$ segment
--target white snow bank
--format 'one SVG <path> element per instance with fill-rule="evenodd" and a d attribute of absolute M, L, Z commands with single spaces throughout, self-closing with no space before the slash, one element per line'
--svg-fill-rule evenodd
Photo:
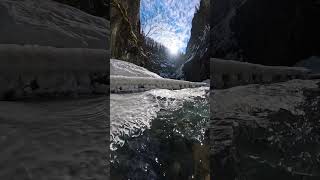
<path fill-rule="evenodd" d="M 0 99 L 12 96 L 18 98 L 26 96 L 33 96 L 37 94 L 52 94 L 50 95 L 67 93 L 82 94 L 91 94 L 94 92 L 106 94 L 108 86 L 95 80 L 104 76 L 108 73 L 107 61 L 108 57 L 108 51 L 101 49 L 69 48 L 59 48 L 38 46 L 5 45 L 0 45 L 0 58 L 1 62 L 0 71 Z"/>
<path fill-rule="evenodd" d="M 208 86 L 208 84 L 206 83 L 193 82 L 178 80 L 163 78 L 156 74 L 142 67 L 135 65 L 131 63 L 115 59 L 110 59 L 110 90 L 112 93 L 129 92 L 139 92 L 154 89 L 169 89 L 174 90 L 186 88 L 192 88 L 204 86 Z"/>
<path fill-rule="evenodd" d="M 162 78 L 160 76 L 155 73 L 151 72 L 148 70 L 142 67 L 136 65 L 132 63 L 120 60 L 114 59 L 110 59 L 110 75 L 128 76 L 133 77 L 145 77 Z"/>
<path fill-rule="evenodd" d="M 111 75 L 110 78 L 110 91 L 115 93 L 122 92 L 137 92 L 149 90 L 154 89 L 169 89 L 174 90 L 188 88 L 192 88 L 204 86 L 207 86 L 207 83 L 193 82 L 178 80 L 162 78 L 146 77 L 137 77 L 119 76 Z"/>
<path fill-rule="evenodd" d="M 242 85 L 249 84 L 270 83 L 286 81 L 292 79 L 304 79 L 308 78 L 308 74 L 310 73 L 310 70 L 302 67 L 296 67 L 274 66 L 266 66 L 262 65 L 236 61 L 230 60 L 225 60 L 213 58 L 210 61 L 211 77 L 213 84 L 215 88 L 227 88 Z"/>

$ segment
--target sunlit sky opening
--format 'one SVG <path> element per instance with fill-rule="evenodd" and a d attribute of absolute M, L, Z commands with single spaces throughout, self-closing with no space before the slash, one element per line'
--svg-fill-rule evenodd
<path fill-rule="evenodd" d="M 185 52 L 191 33 L 192 21 L 196 8 L 199 7 L 200 0 L 141 0 L 141 6 L 140 13 L 141 23 L 142 29 L 147 36 L 162 44 L 169 49 L 170 53 L 174 55 L 180 52 L 186 53 Z"/>

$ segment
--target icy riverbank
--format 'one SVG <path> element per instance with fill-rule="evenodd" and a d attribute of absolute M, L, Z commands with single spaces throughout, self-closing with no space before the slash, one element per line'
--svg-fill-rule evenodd
<path fill-rule="evenodd" d="M 111 168 L 111 178 L 115 180 L 128 179 L 139 179 L 143 180 L 168 178 L 171 179 L 189 179 L 193 177 L 197 179 L 202 179 L 209 176 L 208 150 L 205 141 L 205 134 L 208 118 L 209 120 L 209 109 L 208 96 L 209 88 L 207 83 L 199 83 L 169 79 L 163 78 L 143 68 L 127 62 L 112 59 L 110 63 L 110 70 L 111 74 L 110 81 L 111 92 L 110 99 L 110 122 L 111 126 L 110 130 Z M 117 94 L 112 92 L 126 92 L 128 93 Z"/>
<path fill-rule="evenodd" d="M 276 177 L 283 179 L 316 179 L 320 177 L 319 171 L 320 165 L 318 160 L 320 153 L 315 149 L 319 149 L 319 132 L 320 126 L 319 122 L 320 112 L 319 114 L 320 97 L 319 80 L 293 80 L 285 82 L 261 85 L 257 84 L 242 86 L 221 90 L 211 90 L 210 97 L 210 124 L 209 129 L 211 169 L 212 177 L 218 179 L 229 179 L 244 178 L 249 180 L 264 179 L 270 179 Z"/>

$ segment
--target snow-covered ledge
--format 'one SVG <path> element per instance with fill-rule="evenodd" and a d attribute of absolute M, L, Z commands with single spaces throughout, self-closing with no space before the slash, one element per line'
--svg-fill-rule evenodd
<path fill-rule="evenodd" d="M 0 59 L 1 63 L 0 68 L 0 100 L 16 98 L 33 97 L 39 95 L 51 96 L 71 94 L 81 95 L 102 94 L 107 93 L 108 85 L 107 87 L 108 63 L 109 51 L 101 49 L 71 48 L 59 48 L 29 45 L 24 46 L 18 45 L 0 44 Z"/>
<path fill-rule="evenodd" d="M 110 89 L 111 93 L 123 93 L 138 92 L 145 91 L 153 89 L 168 89 L 175 90 L 187 88 L 192 88 L 204 86 L 208 86 L 208 83 L 193 82 L 178 80 L 162 78 L 162 77 L 144 68 L 128 62 L 120 60 L 114 59 L 110 59 Z"/>
<path fill-rule="evenodd" d="M 210 59 L 211 81 L 211 85 L 215 88 L 219 89 L 223 88 L 227 88 L 241 85 L 252 84 L 272 83 L 277 82 L 287 81 L 293 79 L 308 79 L 309 77 L 310 70 L 300 67 L 295 67 L 273 66 L 266 66 L 262 65 L 236 61 L 230 60 L 225 60 L 213 58 Z"/>
<path fill-rule="evenodd" d="M 194 88 L 203 86 L 207 86 L 207 83 L 193 82 L 178 80 L 162 78 L 146 77 L 131 77 L 125 76 L 111 75 L 110 78 L 110 89 L 111 93 L 119 93 L 138 92 L 145 91 L 153 89 L 166 89 L 175 90 L 187 88 Z"/>

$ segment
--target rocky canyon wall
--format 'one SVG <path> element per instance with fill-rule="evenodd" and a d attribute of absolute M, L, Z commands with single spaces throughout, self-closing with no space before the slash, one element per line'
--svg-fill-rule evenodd
<path fill-rule="evenodd" d="M 140 32 L 140 0 L 111 0 L 111 45 L 112 49 L 111 54 L 112 58 L 125 60 L 141 66 L 146 66 L 146 56 L 144 53 L 142 48 L 143 40 L 142 36 Z"/>
<path fill-rule="evenodd" d="M 320 0 L 308 0 L 304 1 L 296 0 L 285 0 L 281 1 L 273 0 L 217 0 L 211 1 L 207 7 L 205 1 L 201 1 L 202 5 L 194 17 L 190 41 L 188 45 L 186 62 L 183 68 L 185 78 L 189 80 L 202 80 L 208 77 L 209 72 L 207 68 L 209 61 L 209 57 L 229 60 L 244 61 L 257 64 L 270 65 L 291 66 L 303 59 L 313 56 L 319 56 L 320 52 L 320 47 L 317 42 L 320 42 L 320 24 L 316 23 L 320 16 Z M 206 30 L 203 24 L 206 20 L 210 26 L 210 33 L 205 34 Z M 207 42 L 203 41 L 198 37 L 203 37 Z M 208 52 L 205 51 L 206 47 L 210 47 Z"/>
<path fill-rule="evenodd" d="M 208 48 L 210 43 L 209 34 L 210 28 L 209 24 L 210 2 L 209 0 L 201 0 L 199 8 L 195 14 L 192 23 L 191 36 L 187 46 L 186 55 L 186 61 L 182 68 L 183 73 L 186 80 L 195 81 L 201 81 L 209 78 L 210 71 L 209 54 Z"/>
<path fill-rule="evenodd" d="M 283 0 L 281 1 L 275 0 L 217 0 L 212 2 L 211 21 L 210 56 L 215 58 L 230 59 L 268 65 L 284 65 L 289 66 L 294 64 L 300 60 L 311 56 L 320 54 L 320 46 L 318 45 L 320 40 L 320 24 L 316 23 L 320 17 L 320 0 Z"/>

